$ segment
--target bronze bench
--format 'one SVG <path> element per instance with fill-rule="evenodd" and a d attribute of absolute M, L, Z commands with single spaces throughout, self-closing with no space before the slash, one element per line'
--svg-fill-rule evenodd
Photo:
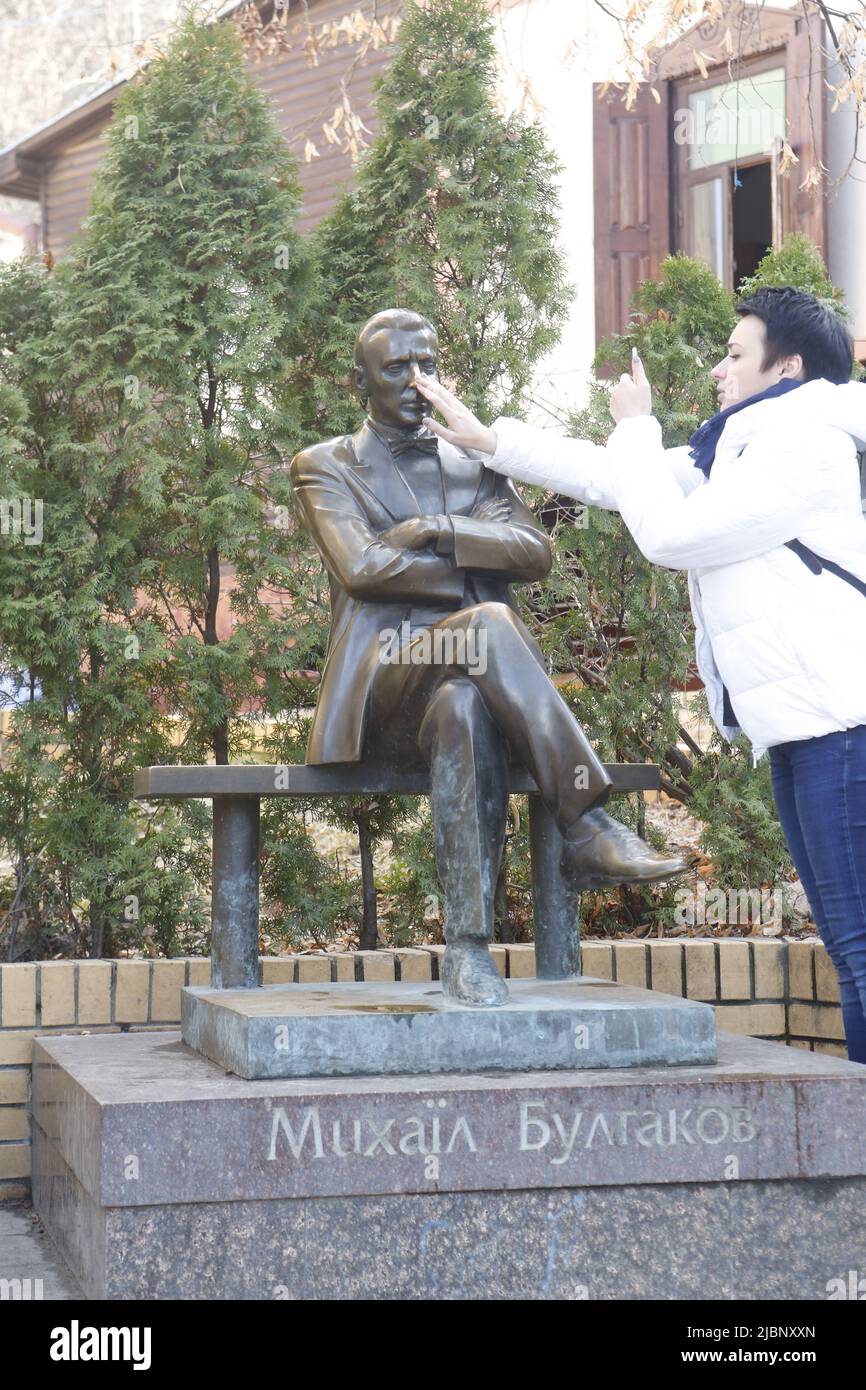
<path fill-rule="evenodd" d="M 134 772 L 134 795 L 143 799 L 209 798 L 213 800 L 212 956 L 214 988 L 255 988 L 258 984 L 259 845 L 259 810 L 262 796 L 321 796 L 390 794 L 429 795 L 429 776 L 425 771 L 396 773 L 358 763 L 322 765 L 276 765 L 256 764 L 152 766 Z M 578 903 L 559 873 L 562 838 L 533 781 L 527 772 L 514 768 L 509 779 L 509 794 L 528 793 L 537 977 L 560 980 L 578 973 Z M 653 764 L 606 764 L 606 769 L 613 782 L 612 794 L 658 789 L 661 769 Z"/>

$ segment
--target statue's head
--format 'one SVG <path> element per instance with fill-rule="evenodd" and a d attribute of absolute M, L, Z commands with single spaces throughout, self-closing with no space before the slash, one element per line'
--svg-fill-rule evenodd
<path fill-rule="evenodd" d="M 356 390 L 366 402 L 370 415 L 379 422 L 409 431 L 417 429 L 424 415 L 430 412 L 430 405 L 412 385 L 416 368 L 423 374 L 436 377 L 439 338 L 433 325 L 418 313 L 405 309 L 388 309 L 375 314 L 361 328 L 355 341 L 353 379 Z"/>

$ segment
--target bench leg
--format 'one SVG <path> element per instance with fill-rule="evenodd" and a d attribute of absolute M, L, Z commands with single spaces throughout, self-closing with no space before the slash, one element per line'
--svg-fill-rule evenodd
<path fill-rule="evenodd" d="M 579 975 L 579 897 L 560 869 L 562 838 L 556 822 L 540 796 L 531 794 L 528 798 L 536 963 L 536 977 L 542 979 L 562 979 Z"/>
<path fill-rule="evenodd" d="M 217 795 L 213 799 L 212 947 L 212 984 L 214 988 L 256 988 L 258 984 L 259 853 L 259 797 Z"/>

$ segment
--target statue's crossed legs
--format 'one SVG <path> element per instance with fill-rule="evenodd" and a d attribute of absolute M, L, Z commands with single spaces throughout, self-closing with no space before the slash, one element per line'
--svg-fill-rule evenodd
<path fill-rule="evenodd" d="M 465 608 L 389 647 L 373 682 L 365 756 L 394 767 L 418 749 L 429 764 L 438 871 L 443 886 L 446 948 L 441 975 L 446 994 L 472 1004 L 500 1004 L 508 992 L 487 952 L 493 929 L 494 896 L 505 836 L 509 756 L 529 771 L 566 841 L 567 868 L 580 873 L 583 884 L 663 877 L 680 867 L 677 861 L 660 859 L 643 842 L 596 809 L 607 798 L 611 782 L 581 727 L 548 678 L 539 647 L 518 615 L 507 604 L 492 602 Z"/>

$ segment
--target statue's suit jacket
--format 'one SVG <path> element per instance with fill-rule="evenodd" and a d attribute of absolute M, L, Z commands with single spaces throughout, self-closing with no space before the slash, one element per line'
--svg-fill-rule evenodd
<path fill-rule="evenodd" d="M 418 515 L 418 507 L 394 465 L 390 450 L 366 423 L 356 434 L 337 437 L 306 449 L 292 460 L 291 476 L 302 517 L 321 554 L 330 579 L 332 621 L 328 651 L 306 757 L 308 764 L 360 761 L 371 690 L 380 662 L 383 629 L 399 629 L 404 618 L 421 627 L 478 602 L 496 601 L 514 607 L 508 582 L 538 580 L 549 571 L 552 560 L 550 543 L 510 481 L 486 468 L 481 457 L 440 441 L 440 458 L 446 510 L 454 530 L 439 542 L 440 553 L 394 547 L 379 539 L 392 525 Z M 512 509 L 508 522 L 481 521 L 468 515 L 477 503 L 495 497 L 506 498 Z"/>

